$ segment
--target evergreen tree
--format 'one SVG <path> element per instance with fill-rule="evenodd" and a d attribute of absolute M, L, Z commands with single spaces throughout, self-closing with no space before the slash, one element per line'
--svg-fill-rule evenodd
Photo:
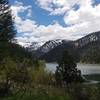
<path fill-rule="evenodd" d="M 78 82 L 82 81 L 81 72 L 82 71 L 78 70 L 76 66 L 77 66 L 73 59 L 73 57 L 67 52 L 69 51 L 64 51 L 62 58 L 60 62 L 58 62 L 58 64 L 55 74 L 57 83 L 60 85 L 63 85 L 61 84 L 66 85 L 73 83 L 74 82 Z"/>
<path fill-rule="evenodd" d="M 13 18 L 12 17 L 11 10 L 9 5 L 9 1 L 7 0 L 0 0 L 0 59 L 1 61 L 4 57 L 5 56 L 9 55 L 7 54 L 8 52 L 8 50 L 9 46 L 8 48 L 9 44 L 8 46 L 9 42 L 11 42 L 14 37 L 16 33 L 14 26 Z"/>
<path fill-rule="evenodd" d="M 11 11 L 8 0 L 0 0 L 0 42 L 8 42 L 12 40 L 16 33 L 15 28 L 14 30 L 14 25 L 12 16 Z"/>

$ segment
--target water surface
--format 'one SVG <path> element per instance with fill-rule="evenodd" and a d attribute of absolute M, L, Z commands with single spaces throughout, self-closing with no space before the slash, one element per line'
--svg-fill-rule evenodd
<path fill-rule="evenodd" d="M 100 65 L 98 64 L 82 64 L 78 63 L 77 66 L 78 69 L 81 70 L 82 74 L 83 75 L 96 74 L 100 74 Z M 48 70 L 53 71 L 53 73 L 56 69 L 57 63 L 47 63 L 46 65 Z"/>

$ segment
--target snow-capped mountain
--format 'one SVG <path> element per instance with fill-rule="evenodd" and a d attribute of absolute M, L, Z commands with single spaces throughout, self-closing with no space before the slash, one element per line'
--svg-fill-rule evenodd
<path fill-rule="evenodd" d="M 36 50 L 44 44 L 44 42 L 39 43 L 41 42 L 33 42 L 29 45 L 31 46 L 28 46 L 28 50 L 29 48 L 31 52 L 32 51 Z"/>
<path fill-rule="evenodd" d="M 65 49 L 69 50 L 69 52 L 73 53 L 74 57 L 78 57 L 76 56 L 79 55 L 79 51 L 80 51 L 84 48 L 87 49 L 87 46 L 91 44 L 89 43 L 98 42 L 100 41 L 100 32 L 95 32 L 93 33 L 92 33 L 86 36 L 75 41 L 61 40 L 60 39 L 56 40 L 51 40 L 45 43 L 40 47 L 36 50 L 36 55 L 41 58 L 46 60 L 47 61 L 57 61 L 57 59 L 61 57 L 62 54 Z M 79 50 L 80 48 L 81 50 Z"/>
<path fill-rule="evenodd" d="M 47 41 L 48 42 L 44 43 L 44 45 L 43 45 L 39 48 L 37 50 L 37 54 L 42 55 L 49 52 L 50 51 L 59 46 L 66 44 L 70 42 L 73 42 L 71 41 L 58 39 L 57 40 L 53 40 Z"/>
<path fill-rule="evenodd" d="M 87 45 L 88 43 L 96 41 L 100 39 L 100 32 L 95 32 L 93 33 L 92 33 L 82 38 L 75 41 L 64 40 L 58 39 L 54 40 L 50 40 L 44 43 L 45 42 L 39 43 L 40 42 L 35 42 L 31 43 L 31 45 L 27 48 L 31 51 L 36 51 L 36 55 L 41 56 L 48 53 L 56 48 L 56 52 L 57 50 L 57 49 L 61 48 L 59 49 L 63 48 L 62 49 L 69 47 L 70 48 L 77 48 Z"/>
<path fill-rule="evenodd" d="M 57 46 L 62 44 L 62 40 L 52 40 L 48 41 L 42 46 L 37 50 L 43 52 L 41 53 L 45 53 L 49 52 L 49 51 Z"/>
<path fill-rule="evenodd" d="M 49 52 L 50 50 L 60 45 L 65 42 L 67 42 L 67 40 L 55 39 L 57 40 L 50 40 L 46 42 L 32 42 L 28 47 L 29 50 L 32 51 L 37 50 L 42 52 L 45 53 Z"/>

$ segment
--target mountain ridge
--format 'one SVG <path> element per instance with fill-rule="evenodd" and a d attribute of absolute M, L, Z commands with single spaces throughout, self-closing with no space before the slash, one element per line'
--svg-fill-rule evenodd
<path fill-rule="evenodd" d="M 80 55 L 81 50 L 83 53 L 82 48 L 89 44 L 93 42 L 100 41 L 100 31 L 96 32 L 95 32 L 88 35 L 79 39 L 74 41 L 64 40 L 59 40 L 61 39 L 56 40 L 48 41 L 43 45 L 36 50 L 36 54 L 40 59 L 44 59 L 44 60 L 48 61 L 52 60 L 50 61 L 54 61 L 56 60 L 57 62 L 57 58 L 61 57 L 62 52 L 66 49 L 70 50 L 68 51 L 74 54 L 73 55 L 75 56 L 75 59 L 79 59 L 78 55 Z M 47 59 L 48 58 L 50 59 Z"/>

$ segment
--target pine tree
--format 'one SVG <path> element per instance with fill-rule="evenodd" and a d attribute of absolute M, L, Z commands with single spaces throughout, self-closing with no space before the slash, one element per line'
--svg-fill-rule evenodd
<path fill-rule="evenodd" d="M 9 1 L 7 0 L 0 0 L 0 42 L 10 42 L 14 37 L 16 33 L 14 26 L 13 18 L 12 17 L 11 10 L 9 5 Z"/>
<path fill-rule="evenodd" d="M 83 81 L 83 80 L 81 76 L 81 71 L 77 69 L 77 67 L 75 66 L 77 66 L 73 59 L 72 55 L 69 54 L 68 51 L 64 51 L 62 58 L 60 62 L 58 62 L 58 65 L 55 73 L 57 84 L 61 85 L 64 84 L 62 85 L 67 85 L 75 82 L 79 82 Z"/>
<path fill-rule="evenodd" d="M 14 37 L 16 33 L 14 26 L 14 24 L 11 11 L 9 4 L 9 1 L 7 0 L 0 0 L 0 60 L 5 56 L 7 55 L 8 45 L 9 47 L 9 42 L 11 42 Z"/>

